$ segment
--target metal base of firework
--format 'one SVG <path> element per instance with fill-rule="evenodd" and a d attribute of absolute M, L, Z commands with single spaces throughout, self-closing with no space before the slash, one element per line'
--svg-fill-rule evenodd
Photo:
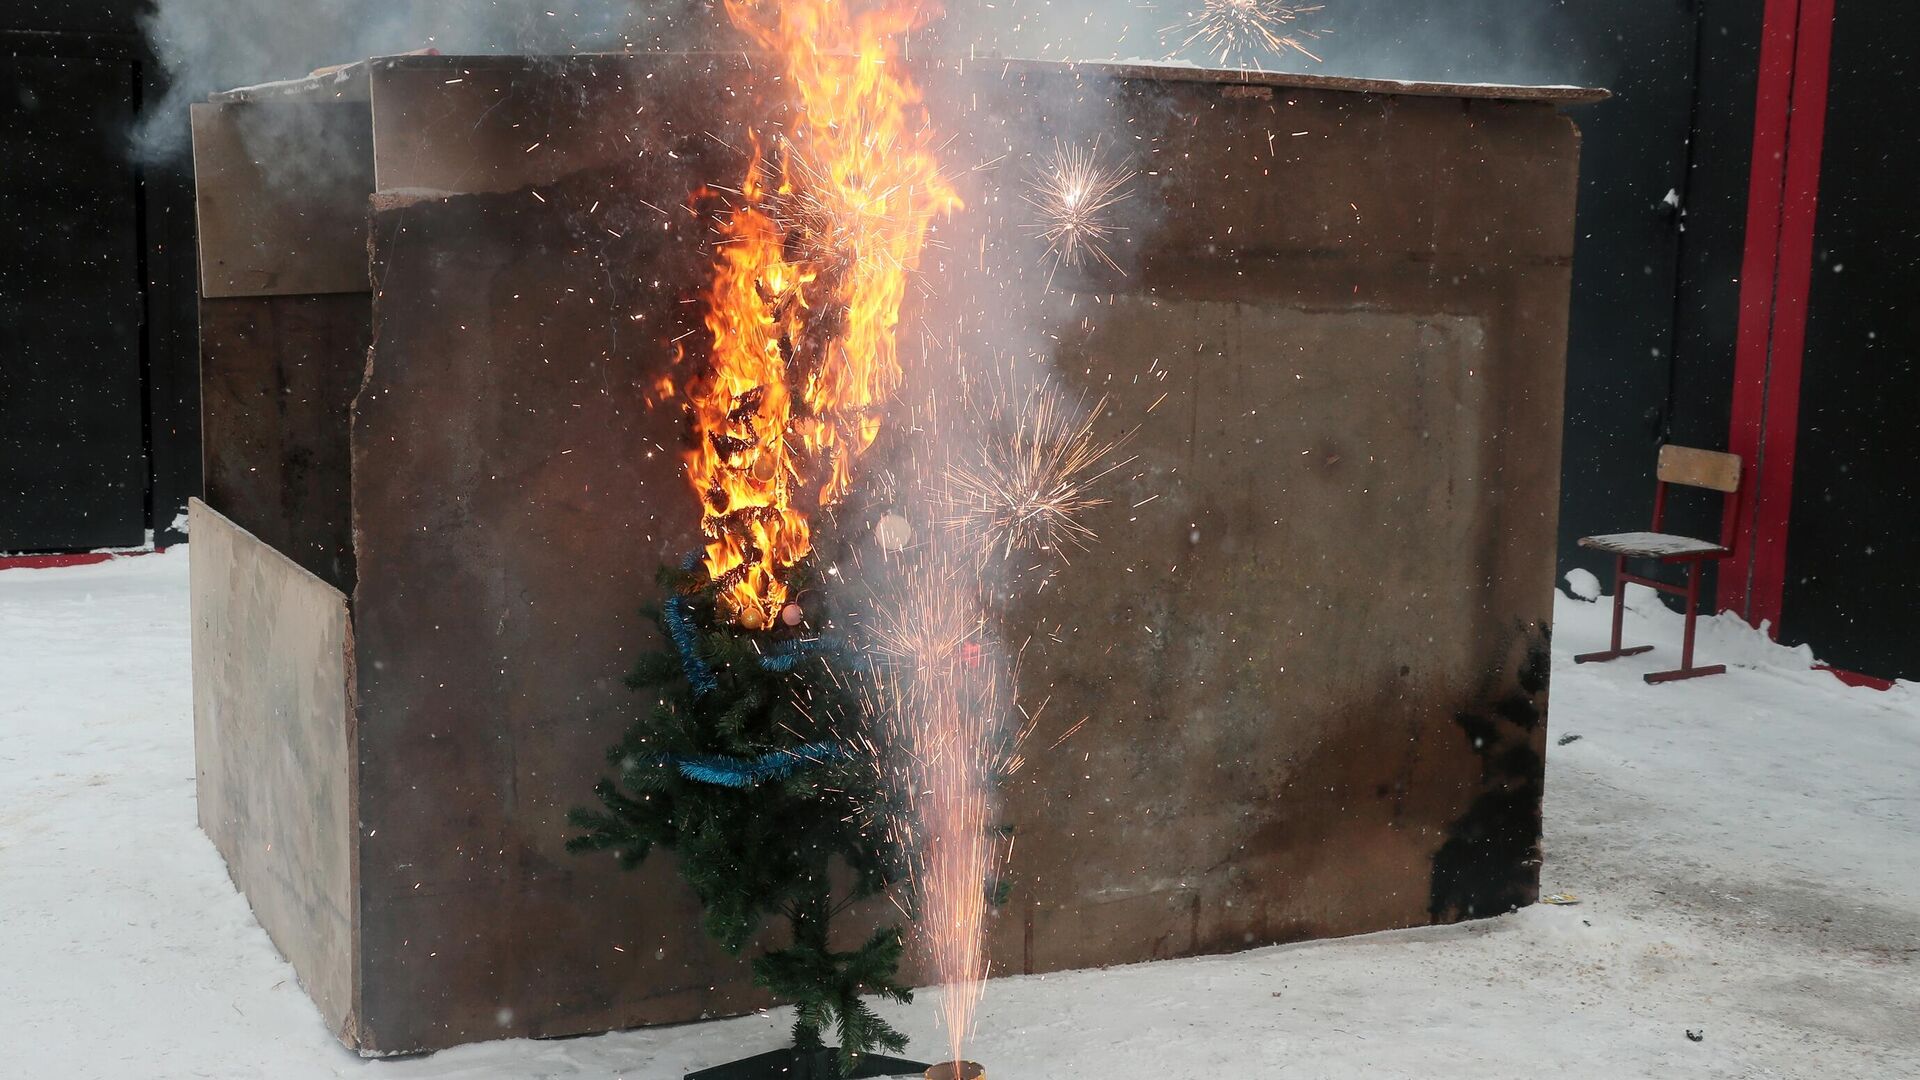
<path fill-rule="evenodd" d="M 684 1080 L 841 1080 L 835 1047 L 810 1054 L 786 1049 L 765 1053 L 685 1074 Z M 926 1063 L 876 1054 L 868 1054 L 861 1057 L 849 1077 L 853 1080 L 886 1077 L 924 1077 L 929 1067 Z"/>

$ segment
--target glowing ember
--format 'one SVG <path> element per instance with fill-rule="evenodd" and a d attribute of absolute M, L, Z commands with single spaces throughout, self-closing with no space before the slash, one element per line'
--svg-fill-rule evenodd
<path fill-rule="evenodd" d="M 1121 269 L 1107 249 L 1119 230 L 1111 221 L 1111 209 L 1130 195 L 1124 188 L 1134 175 L 1130 170 L 1104 165 L 1098 158 L 1098 148 L 1058 145 L 1030 184 L 1022 199 L 1038 213 L 1038 220 L 1028 226 L 1044 238 L 1053 269 L 1097 260 L 1115 270 Z"/>
<path fill-rule="evenodd" d="M 1315 40 L 1328 31 L 1294 27 L 1300 17 L 1322 11 L 1325 5 L 1302 5 L 1269 0 L 1201 0 L 1201 8 L 1191 13 L 1188 20 L 1162 32 L 1163 39 L 1178 39 L 1177 50 L 1184 50 L 1201 42 L 1203 50 L 1223 64 L 1248 64 L 1264 55 L 1293 51 L 1319 62 L 1320 58 L 1308 48 L 1302 39 Z"/>
<path fill-rule="evenodd" d="M 702 503 L 707 569 L 744 622 L 770 623 L 787 596 L 783 572 L 811 551 L 810 512 L 840 499 L 851 486 L 854 463 L 880 433 L 879 407 L 902 377 L 895 338 L 907 277 L 918 265 L 934 215 L 959 207 L 958 198 L 939 172 L 919 92 L 900 69 L 901 39 L 921 22 L 919 4 L 894 0 L 857 12 L 834 0 L 727 0 L 731 21 L 782 61 L 796 111 L 784 137 L 754 134 L 754 155 L 734 206 L 723 218 L 714 278 L 705 296 L 712 342 L 706 373 L 687 388 L 700 443 L 687 459 L 689 480 Z"/>

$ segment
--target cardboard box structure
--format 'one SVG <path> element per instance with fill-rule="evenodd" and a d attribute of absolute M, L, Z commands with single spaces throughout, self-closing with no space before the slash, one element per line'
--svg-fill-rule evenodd
<path fill-rule="evenodd" d="M 621 677 L 657 636 L 640 609 L 656 596 L 655 571 L 696 546 L 697 509 L 680 474 L 681 415 L 656 393 L 676 336 L 697 329 L 712 240 L 686 201 L 700 185 L 738 182 L 749 123 L 779 109 L 742 57 L 718 55 L 381 59 L 324 77 L 219 95 L 193 114 L 202 247 L 206 500 L 193 506 L 194 679 L 200 818 L 266 928 L 344 1043 L 365 1053 L 407 1052 L 505 1036 L 554 1036 L 740 1012 L 765 1003 L 743 964 L 709 944 L 669 858 L 632 873 L 563 852 L 568 808 L 581 805 L 637 705 Z M 1536 899 L 1563 376 L 1579 135 L 1555 106 L 1599 93 L 999 62 L 927 68 L 930 104 L 964 166 L 1014 127 L 1088 139 L 1087 116 L 1140 173 L 1123 273 L 1070 273 L 1052 284 L 1070 311 L 1058 340 L 1060 378 L 1111 400 L 1107 423 L 1137 457 L 1088 518 L 1101 543 L 1006 613 L 1009 637 L 1026 639 L 1022 692 L 1080 730 L 1056 751 L 1037 744 L 1003 811 L 1018 831 L 1012 899 L 992 924 L 996 971 L 1031 972 L 1158 959 L 1494 914 Z M 1012 172 L 970 171 L 964 193 L 974 206 L 1011 205 Z M 957 239 L 929 274 L 966 277 Z"/>

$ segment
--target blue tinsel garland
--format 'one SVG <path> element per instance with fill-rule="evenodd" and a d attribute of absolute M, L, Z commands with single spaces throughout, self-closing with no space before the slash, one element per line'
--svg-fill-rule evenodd
<path fill-rule="evenodd" d="M 778 643 L 769 653 L 760 657 L 758 662 L 764 670 L 782 674 L 790 672 L 802 661 L 829 648 L 829 643 L 823 638 L 792 639 Z"/>
<path fill-rule="evenodd" d="M 696 696 L 701 696 L 717 688 L 717 678 L 712 669 L 698 653 L 698 632 L 687 609 L 687 600 L 676 592 L 667 599 L 664 610 L 664 618 L 671 638 Z"/>
<path fill-rule="evenodd" d="M 850 759 L 851 753 L 837 743 L 821 742 L 766 753 L 755 759 L 745 759 L 716 755 L 669 755 L 669 759 L 686 778 L 700 782 L 735 788 L 749 788 L 770 780 L 783 779 L 808 766 L 840 762 Z"/>
<path fill-rule="evenodd" d="M 696 696 L 703 696 L 717 687 L 717 675 L 698 651 L 698 632 L 683 595 L 676 593 L 667 598 L 664 613 L 668 631 Z M 790 672 L 805 659 L 831 647 L 826 639 L 790 639 L 777 644 L 772 651 L 761 656 L 758 662 L 765 671 L 781 674 Z M 699 563 L 700 555 L 696 552 L 684 557 L 682 565 L 684 571 L 691 572 Z"/>
<path fill-rule="evenodd" d="M 672 764 L 689 780 L 737 788 L 751 787 L 770 780 L 787 778 L 806 766 L 846 761 L 852 754 L 840 744 L 821 742 L 767 753 L 754 760 L 715 755 L 662 755 L 662 764 Z M 696 697 L 717 689 L 717 674 L 699 653 L 699 634 L 685 596 L 674 592 L 664 605 L 664 622 Z M 764 670 L 783 674 L 793 671 L 802 661 L 830 647 L 826 639 L 792 639 L 778 643 L 757 661 Z M 690 572 L 699 565 L 700 555 L 696 551 L 683 559 L 682 570 Z"/>

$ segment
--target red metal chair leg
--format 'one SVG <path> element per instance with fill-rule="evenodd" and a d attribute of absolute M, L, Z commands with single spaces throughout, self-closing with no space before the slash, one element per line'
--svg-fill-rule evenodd
<path fill-rule="evenodd" d="M 1577 655 L 1574 659 L 1576 663 L 1604 662 L 1624 656 L 1635 655 L 1650 651 L 1653 647 L 1649 645 L 1622 649 L 1622 640 L 1624 610 L 1625 566 L 1625 556 L 1617 556 L 1613 588 L 1614 594 L 1610 649 L 1603 651 Z"/>
<path fill-rule="evenodd" d="M 1693 660 L 1698 609 L 1699 575 L 1700 563 L 1696 561 L 1690 565 L 1683 636 L 1682 665 L 1679 669 L 1644 675 L 1645 681 L 1651 685 L 1724 673 L 1726 665 L 1693 666 Z"/>

